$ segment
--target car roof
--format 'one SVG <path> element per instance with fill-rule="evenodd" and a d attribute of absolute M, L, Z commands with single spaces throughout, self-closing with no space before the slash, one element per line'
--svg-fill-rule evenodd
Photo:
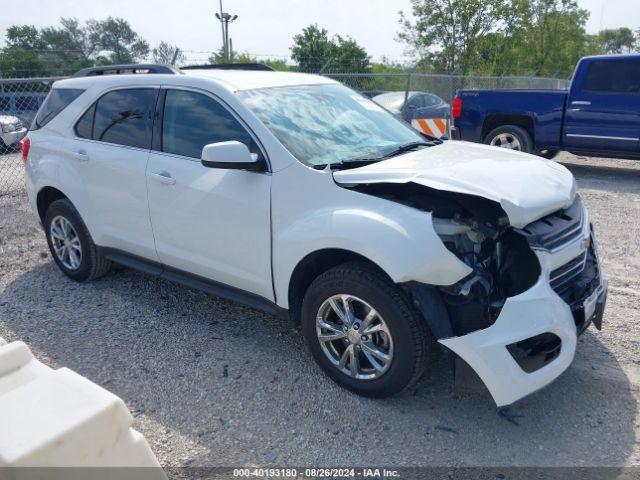
<path fill-rule="evenodd" d="M 608 54 L 585 56 L 580 60 L 622 60 L 626 59 L 633 60 L 640 60 L 640 53 L 631 53 L 629 54 Z"/>
<path fill-rule="evenodd" d="M 176 75 L 166 74 L 129 74 L 109 75 L 71 78 L 58 81 L 55 85 L 56 88 L 87 88 L 99 82 L 107 86 L 117 86 L 122 84 L 156 85 L 160 84 L 167 85 L 185 85 L 188 78 L 212 81 L 231 91 L 236 91 L 274 87 L 280 87 L 301 85 L 330 84 L 337 82 L 327 77 L 315 75 L 292 72 L 260 71 L 248 70 L 188 70 Z"/>

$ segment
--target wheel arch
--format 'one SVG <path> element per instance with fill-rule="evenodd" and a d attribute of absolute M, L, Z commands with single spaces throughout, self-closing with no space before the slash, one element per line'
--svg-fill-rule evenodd
<path fill-rule="evenodd" d="M 348 250 L 340 248 L 324 248 L 310 253 L 300 260 L 295 267 L 290 278 L 287 295 L 288 295 L 288 306 L 291 320 L 296 326 L 300 324 L 300 312 L 303 298 L 308 288 L 311 284 L 313 280 L 323 273 L 339 265 L 350 262 L 357 261 L 369 266 L 387 278 L 392 281 L 389 275 L 378 264 L 361 254 Z"/>
<path fill-rule="evenodd" d="M 36 202 L 38 214 L 42 224 L 44 224 L 45 215 L 48 208 L 54 201 L 61 199 L 69 199 L 67 195 L 66 195 L 60 190 L 51 186 L 46 186 L 39 190 L 36 198 Z"/>

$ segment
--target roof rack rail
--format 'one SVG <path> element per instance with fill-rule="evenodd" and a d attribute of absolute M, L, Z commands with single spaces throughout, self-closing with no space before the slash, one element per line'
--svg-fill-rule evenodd
<path fill-rule="evenodd" d="M 74 77 L 82 77 L 108 75 L 127 74 L 179 74 L 181 73 L 179 69 L 167 65 L 151 64 L 123 64 L 121 65 L 109 65 L 94 67 L 90 67 L 82 69 L 72 75 Z"/>
<path fill-rule="evenodd" d="M 258 63 L 227 63 L 223 64 L 218 64 L 196 65 L 181 67 L 181 70 L 205 70 L 209 69 L 230 70 L 244 70 L 267 71 L 274 71 L 276 70 L 267 65 Z"/>

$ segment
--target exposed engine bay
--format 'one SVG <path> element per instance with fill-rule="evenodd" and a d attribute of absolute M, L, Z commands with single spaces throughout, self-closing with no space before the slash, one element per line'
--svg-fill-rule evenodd
<path fill-rule="evenodd" d="M 354 190 L 390 200 L 432 213 L 434 229 L 448 249 L 473 270 L 471 274 L 453 285 L 436 287 L 441 293 L 451 324 L 451 334 L 459 336 L 491 326 L 498 316 L 507 298 L 523 293 L 536 282 L 541 272 L 540 265 L 526 238 L 510 226 L 507 216 L 498 203 L 478 196 L 442 191 L 411 183 L 405 184 L 379 183 L 352 186 Z"/>

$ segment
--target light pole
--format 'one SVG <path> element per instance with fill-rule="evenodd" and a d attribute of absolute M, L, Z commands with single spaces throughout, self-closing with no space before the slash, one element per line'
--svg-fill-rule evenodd
<path fill-rule="evenodd" d="M 216 18 L 220 21 L 221 25 L 222 32 L 223 48 L 223 55 L 226 63 L 231 63 L 231 57 L 229 33 L 229 24 L 236 20 L 238 17 L 238 15 L 232 15 L 228 13 L 223 11 L 222 0 L 220 0 L 219 3 L 220 8 L 220 12 L 215 14 Z"/>

